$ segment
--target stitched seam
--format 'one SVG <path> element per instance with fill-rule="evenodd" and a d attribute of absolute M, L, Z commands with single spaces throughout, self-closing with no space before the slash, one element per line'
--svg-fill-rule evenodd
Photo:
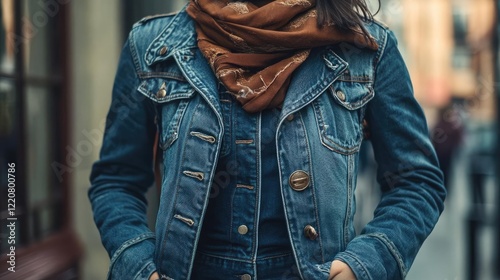
<path fill-rule="evenodd" d="M 242 262 L 249 263 L 253 264 L 253 260 L 235 258 L 223 256 L 221 256 L 209 253 L 201 251 L 199 253 L 208 257 L 217 258 L 226 260 Z"/>
<path fill-rule="evenodd" d="M 224 122 L 223 117 L 221 114 L 221 110 L 217 110 L 217 100 L 214 100 L 210 95 L 208 96 L 204 94 L 200 94 L 203 98 L 209 105 L 213 110 L 218 119 L 222 121 L 222 123 L 218 123 L 222 126 L 224 133 Z M 199 78 L 197 75 L 192 75 L 191 80 L 188 81 L 195 90 L 195 91 L 199 92 L 203 92 L 198 85 L 202 84 L 203 86 L 203 83 Z M 174 56 L 175 57 L 181 71 L 182 71 L 183 75 L 187 76 L 186 74 L 186 70 L 182 67 L 182 63 L 179 63 L 177 58 L 178 57 Z M 192 49 L 196 48 L 193 45 Z M 190 49 L 192 48 L 188 48 L 186 49 Z M 219 109 L 221 109 L 220 107 L 219 105 Z"/>
<path fill-rule="evenodd" d="M 128 240 L 123 243 L 115 252 L 112 257 L 110 261 L 111 265 L 109 270 L 108 272 L 107 279 L 111 279 L 111 274 L 117 259 L 119 258 L 124 251 L 132 246 L 137 244 L 145 240 L 150 239 L 155 239 L 155 235 L 151 232 L 149 232 L 140 235 L 134 238 Z"/>
<path fill-rule="evenodd" d="M 374 92 L 372 87 L 368 87 L 369 91 L 369 93 L 364 96 L 360 101 L 354 103 L 346 104 L 351 110 L 355 110 L 359 109 L 365 105 L 366 105 L 366 103 L 374 97 Z"/>
<path fill-rule="evenodd" d="M 294 255 L 291 253 L 282 253 L 284 254 L 279 254 L 266 257 L 258 258 L 257 261 L 267 260 L 272 259 L 284 257 Z"/>
<path fill-rule="evenodd" d="M 180 102 L 175 115 L 173 116 L 176 116 L 176 120 L 173 127 L 170 129 L 173 130 L 172 134 L 165 142 L 161 147 L 164 151 L 165 150 L 172 145 L 175 140 L 177 140 L 178 136 L 179 127 L 182 120 L 187 107 L 189 103 L 189 100 L 184 100 Z"/>
<path fill-rule="evenodd" d="M 316 226 L 318 233 L 319 236 L 318 241 L 319 244 L 322 263 L 326 262 L 325 261 L 323 250 L 322 241 L 320 222 L 316 197 L 314 189 L 314 181 L 313 170 L 312 165 L 311 167 L 312 161 L 310 147 L 307 132 L 304 121 L 300 112 L 295 113 L 298 114 L 304 131 L 307 150 L 309 166 L 310 174 L 309 173 L 311 191 L 314 205 L 316 222 Z"/>
<path fill-rule="evenodd" d="M 143 279 L 140 277 L 143 271 L 144 270 L 150 265 L 155 263 L 153 262 L 147 262 L 146 264 L 142 266 L 136 274 L 133 279 L 139 280 Z M 148 276 L 150 276 L 149 274 Z"/>
<path fill-rule="evenodd" d="M 343 75 L 339 77 L 338 81 L 351 82 L 369 83 L 373 82 L 372 78 L 368 76 L 351 76 L 347 74 L 343 74 Z"/>
<path fill-rule="evenodd" d="M 131 31 L 129 34 L 128 42 L 135 68 L 135 73 L 136 77 L 140 77 L 138 73 L 141 72 L 141 65 L 139 59 L 139 57 L 136 44 L 135 43 L 135 28 L 131 30 Z"/>
<path fill-rule="evenodd" d="M 284 192 L 283 189 L 283 174 L 282 169 L 285 164 L 282 160 L 279 149 L 278 150 L 279 144 L 279 139 L 281 134 L 280 132 L 280 128 L 284 120 L 285 119 L 280 119 L 277 126 L 275 138 L 275 144 L 277 148 L 277 152 L 276 154 L 278 165 L 278 171 L 280 182 L 280 192 L 282 201 L 282 205 L 285 215 L 285 220 L 288 234 L 290 234 L 290 223 L 289 218 L 290 214 L 288 210 Z M 297 243 L 291 242 L 292 253 L 297 266 L 298 272 L 301 279 L 304 279 L 302 270 L 301 265 L 301 259 L 302 253 L 297 249 Z M 293 238 L 289 237 L 291 238 L 290 242 Z"/>
<path fill-rule="evenodd" d="M 170 35 L 173 31 L 173 28 L 170 28 L 174 23 L 178 21 L 181 13 L 179 12 L 174 16 L 166 26 L 159 34 L 150 44 L 145 52 L 144 56 L 144 60 L 149 64 L 153 63 L 154 55 L 151 54 L 153 50 L 157 48 L 161 43 L 160 41 L 164 41 L 164 39 Z M 168 31 L 168 34 L 164 34 L 167 33 Z"/>
<path fill-rule="evenodd" d="M 321 102 L 317 98 L 312 104 L 314 108 L 314 111 L 316 115 L 316 121 L 318 128 L 318 135 L 319 133 L 321 143 L 328 149 L 343 155 L 349 155 L 355 153 L 359 150 L 359 145 L 352 148 L 347 148 L 342 146 L 331 139 L 325 134 L 326 132 L 324 121 L 324 118 L 320 109 L 321 104 L 316 104 Z"/>
<path fill-rule="evenodd" d="M 366 279 L 373 280 L 371 276 L 368 271 L 363 262 L 362 262 L 354 255 L 348 252 L 342 252 L 350 258 L 353 259 L 362 270 L 363 276 L 367 278 L 363 278 L 361 279 Z M 340 255 L 340 260 L 345 261 Z"/>
<path fill-rule="evenodd" d="M 144 71 L 140 71 L 138 72 L 138 76 L 141 78 L 147 79 L 148 78 L 167 78 L 172 79 L 183 82 L 187 82 L 187 80 L 181 75 L 179 75 L 175 73 L 168 72 L 164 72 L 160 70 L 161 71 L 150 72 Z"/>
<path fill-rule="evenodd" d="M 347 155 L 348 165 L 348 170 L 347 191 L 348 189 L 347 198 L 347 205 L 346 214 L 344 222 L 344 241 L 343 248 L 344 250 L 349 241 L 349 218 L 351 213 L 351 209 L 352 195 L 353 192 L 352 187 L 352 182 L 353 162 L 353 156 L 352 155 L 348 156 Z"/>
<path fill-rule="evenodd" d="M 255 193 L 254 221 L 253 242 L 252 255 L 252 259 L 255 261 L 257 257 L 258 244 L 259 222 L 260 218 L 261 196 L 262 185 L 261 170 L 261 155 L 262 151 L 261 146 L 261 132 L 262 112 L 260 112 L 258 116 L 255 120 L 254 127 L 257 128 L 255 132 L 255 138 L 258 142 L 256 146 L 255 160 L 256 178 L 259 178 L 256 182 L 257 191 Z M 256 268 L 254 265 L 254 270 Z"/>
<path fill-rule="evenodd" d="M 371 234 L 367 234 L 367 236 L 373 237 L 380 241 L 386 246 L 393 256 L 397 261 L 400 273 L 403 280 L 406 276 L 406 271 L 407 271 L 402 257 L 395 245 L 385 234 L 381 233 L 373 233 Z"/>
<path fill-rule="evenodd" d="M 384 35 L 385 35 L 384 38 L 383 47 L 379 49 L 375 58 L 374 57 L 373 72 L 373 80 L 376 81 L 376 71 L 378 68 L 379 63 L 385 53 L 388 39 L 389 35 L 388 37 L 390 31 L 389 30 L 385 30 Z"/>
<path fill-rule="evenodd" d="M 165 228 L 164 237 L 160 250 L 161 250 L 164 255 L 165 253 L 164 251 L 167 243 L 168 235 L 171 223 L 173 219 L 173 216 L 169 216 L 168 219 L 167 223 Z M 179 188 L 179 183 L 181 179 L 181 176 L 177 176 L 177 179 L 175 183 L 176 188 L 175 191 L 174 195 L 173 204 L 174 208 L 176 204 L 179 196 L 180 186 Z M 181 145 L 182 151 L 181 149 L 182 156 L 181 158 L 182 160 L 178 166 L 177 170 L 177 174 L 179 174 L 181 170 L 182 166 L 182 162 L 185 162 L 186 154 L 186 145 Z M 167 164 L 164 164 L 165 168 L 167 168 Z M 192 114 L 191 118 L 194 118 L 192 117 L 196 114 Z"/>

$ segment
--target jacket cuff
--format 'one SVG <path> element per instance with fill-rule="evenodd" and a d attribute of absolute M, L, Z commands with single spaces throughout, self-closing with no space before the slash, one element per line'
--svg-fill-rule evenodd
<path fill-rule="evenodd" d="M 356 237 L 349 243 L 345 251 L 340 253 L 335 256 L 335 260 L 340 260 L 348 265 L 356 276 L 357 280 L 404 279 L 406 274 L 406 270 L 404 264 L 400 255 L 393 243 L 382 234 L 368 234 Z"/>
<path fill-rule="evenodd" d="M 329 261 L 325 263 L 319 265 L 318 268 L 323 274 L 325 277 L 322 278 L 327 280 L 330 279 L 330 270 L 332 263 L 332 261 Z"/>
<path fill-rule="evenodd" d="M 107 278 L 108 280 L 119 279 L 148 280 L 151 275 L 156 271 L 156 267 L 154 263 L 155 237 L 153 233 L 145 233 L 122 244 L 112 257 Z"/>

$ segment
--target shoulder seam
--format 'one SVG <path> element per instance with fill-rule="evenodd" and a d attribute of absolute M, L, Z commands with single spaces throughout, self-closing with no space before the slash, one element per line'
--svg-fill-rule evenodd
<path fill-rule="evenodd" d="M 379 46 L 379 49 L 375 58 L 374 59 L 373 77 L 373 81 L 375 82 L 377 77 L 377 71 L 379 64 L 380 61 L 384 54 L 385 54 L 388 40 L 390 30 L 386 29 L 384 29 L 384 32 L 382 33 L 384 36 L 383 40 L 383 45 Z"/>
<path fill-rule="evenodd" d="M 149 21 L 160 18 L 167 17 L 175 16 L 178 12 L 173 12 L 169 13 L 159 14 L 151 15 L 144 17 L 134 24 L 134 26 L 143 24 Z"/>
<path fill-rule="evenodd" d="M 138 73 L 140 72 L 141 68 L 140 62 L 138 60 L 138 55 L 137 48 L 135 44 L 134 35 L 134 31 L 136 30 L 132 29 L 127 40 L 128 40 L 128 43 L 133 61 L 135 68 L 135 74 L 138 79 L 139 77 Z"/>

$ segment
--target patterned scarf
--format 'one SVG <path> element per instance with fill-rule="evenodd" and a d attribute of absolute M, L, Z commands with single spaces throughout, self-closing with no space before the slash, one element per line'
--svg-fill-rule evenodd
<path fill-rule="evenodd" d="M 308 57 L 312 48 L 347 42 L 375 50 L 379 47 L 373 38 L 368 38 L 359 30 L 348 32 L 340 30 L 334 25 L 318 26 L 316 16 L 315 0 L 285 0 L 244 2 L 225 0 L 192 0 L 187 9 L 188 14 L 195 20 L 198 39 L 198 46 L 209 63 L 217 78 L 236 98 L 242 105 L 245 111 L 252 113 L 261 111 L 267 108 L 281 107 L 284 100 L 293 73 Z"/>

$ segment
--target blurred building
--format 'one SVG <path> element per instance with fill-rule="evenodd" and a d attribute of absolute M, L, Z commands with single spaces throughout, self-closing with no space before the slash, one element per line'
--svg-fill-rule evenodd
<path fill-rule="evenodd" d="M 0 162 L 1 193 L 0 212 L 2 224 L 1 231 L 0 279 L 77 279 L 105 279 L 109 263 L 109 259 L 100 242 L 98 233 L 94 225 L 87 195 L 91 165 L 98 156 L 105 118 L 110 102 L 112 85 L 118 57 L 132 23 L 147 15 L 170 12 L 180 9 L 186 1 L 163 0 L 145 1 L 123 0 L 90 0 L 82 1 L 60 0 L 2 0 L 0 4 L 2 25 L 0 33 Z M 7 163 L 15 163 L 15 201 L 6 201 L 10 191 L 7 184 Z M 7 254 L 12 250 L 7 240 L 11 236 L 15 237 L 15 273 L 8 271 Z M 12 230 L 6 227 L 8 219 L 13 217 L 17 219 Z"/>

